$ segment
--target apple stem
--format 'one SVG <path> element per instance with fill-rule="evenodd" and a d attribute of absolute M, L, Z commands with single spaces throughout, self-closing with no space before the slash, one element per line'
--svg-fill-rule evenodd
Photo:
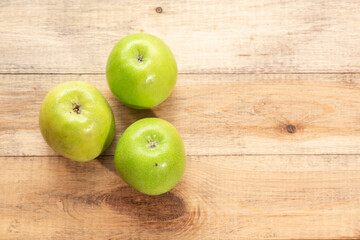
<path fill-rule="evenodd" d="M 143 61 L 143 57 L 144 56 L 140 55 L 136 57 L 138 58 L 137 59 L 139 63 Z"/>
<path fill-rule="evenodd" d="M 80 114 L 81 109 L 80 111 L 80 105 L 76 103 L 75 105 L 74 103 L 73 111 L 77 113 L 78 114 Z"/>

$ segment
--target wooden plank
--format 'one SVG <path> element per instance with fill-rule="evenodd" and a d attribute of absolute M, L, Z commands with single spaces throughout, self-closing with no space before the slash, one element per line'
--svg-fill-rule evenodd
<path fill-rule="evenodd" d="M 229 74 L 195 75 L 181 74 L 174 92 L 168 100 L 152 110 L 136 110 L 127 108 L 116 99 L 109 90 L 104 75 L 0 75 L 0 151 L 0 156 L 39 156 L 56 155 L 47 145 L 42 138 L 38 126 L 38 114 L 42 100 L 51 88 L 61 82 L 73 80 L 83 80 L 94 84 L 107 98 L 113 110 L 116 121 L 116 138 L 104 155 L 113 155 L 117 141 L 126 127 L 140 118 L 157 116 L 171 122 L 178 129 L 184 140 L 187 153 L 191 155 L 246 154 L 360 154 L 360 82 L 360 74 L 286 75 L 233 75 Z"/>
<path fill-rule="evenodd" d="M 187 170 L 182 180 L 170 193 L 155 197 L 143 195 L 128 187 L 114 172 L 112 157 L 105 157 L 86 163 L 77 163 L 61 157 L 0 157 L 0 163 L 0 231 L 1 239 L 92 239 L 164 239 L 169 237 L 177 239 L 272 239 L 359 239 L 360 203 L 360 155 L 336 155 L 328 156 L 301 155 L 275 156 L 189 156 Z"/>
<path fill-rule="evenodd" d="M 274 1 L 270 0 L 247 1 L 219 0 L 181 0 L 177 1 L 135 0 L 78 1 L 72 0 L 59 1 L 9 0 L 2 0 L 0 4 L 0 73 L 104 73 L 107 58 L 113 45 L 122 37 L 130 33 L 145 32 L 160 36 L 170 47 L 176 56 L 181 73 L 235 73 L 274 72 L 279 73 L 330 72 L 360 72 L 360 15 L 358 11 L 360 4 L 358 0 L 329 1 L 325 0 L 304 0 L 300 2 L 295 0 Z M 157 7 L 161 7 L 161 13 L 156 12 Z"/>

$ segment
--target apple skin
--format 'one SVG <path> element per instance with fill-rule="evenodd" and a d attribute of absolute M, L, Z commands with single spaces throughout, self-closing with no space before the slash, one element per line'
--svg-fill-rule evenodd
<path fill-rule="evenodd" d="M 55 86 L 46 96 L 41 106 L 39 117 L 39 123 L 41 132 L 43 137 L 50 147 L 58 153 L 67 158 L 81 162 L 92 160 L 101 154 L 110 144 L 114 136 L 115 130 L 115 125 L 113 113 L 108 103 L 99 90 L 89 83 L 78 81 L 70 81 Z"/>
<path fill-rule="evenodd" d="M 139 33 L 126 36 L 119 41 L 114 47 L 108 59 L 106 70 L 107 81 L 111 90 L 116 97 L 127 106 L 138 109 L 146 109 L 156 106 L 169 97 L 176 83 L 177 77 L 177 66 L 174 55 L 165 43 L 161 39 L 149 34 Z"/>
<path fill-rule="evenodd" d="M 185 171 L 186 163 L 186 155 L 182 139 L 176 128 L 167 121 L 157 118 L 145 118 L 135 122 L 127 128 L 121 137 L 117 145 L 114 158 L 116 170 L 122 179 L 128 184 L 140 192 L 150 195 L 157 195 L 162 194 L 170 190 L 179 182 Z"/>

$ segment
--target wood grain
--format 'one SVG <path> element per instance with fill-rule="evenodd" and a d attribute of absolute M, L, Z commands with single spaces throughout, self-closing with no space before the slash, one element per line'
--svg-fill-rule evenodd
<path fill-rule="evenodd" d="M 122 37 L 131 33 L 144 32 L 156 35 L 163 39 L 173 51 L 178 62 L 180 73 L 244 73 L 265 72 L 288 73 L 321 72 L 359 72 L 360 66 L 360 2 L 356 0 L 331 1 L 325 0 L 284 0 L 280 1 L 266 0 L 251 1 L 215 0 L 182 0 L 178 1 L 134 0 L 79 1 L 71 0 L 60 1 L 2 0 L 0 4 L 0 73 L 104 73 L 107 58 L 114 44 Z M 155 11 L 160 6 L 162 11 Z"/>
<path fill-rule="evenodd" d="M 189 156 L 187 170 L 181 182 L 169 193 L 154 197 L 143 195 L 128 187 L 114 172 L 113 157 L 105 157 L 86 163 L 77 163 L 61 157 L 0 157 L 0 187 L 0 239 L 133 239 L 180 239 L 328 239 L 332 238 L 345 239 L 358 239 L 360 235 L 360 155 L 331 155 L 273 156 Z"/>
<path fill-rule="evenodd" d="M 254 1 L 212 0 L 132 0 L 78 1 L 1 0 L 0 8 L 0 239 L 200 239 L 360 239 L 360 17 L 358 0 L 327 1 L 323 0 L 258 0 Z M 61 157 L 48 147 L 41 136 L 38 124 L 38 115 L 41 103 L 47 92 L 56 84 L 72 80 L 87 81 L 96 86 L 111 104 L 116 120 L 116 136 L 111 146 L 97 159 L 87 163 L 77 163 Z M 178 129 L 183 138 L 188 156 L 186 174 L 175 188 L 161 196 L 148 196 L 140 194 L 125 184 L 115 172 L 113 162 L 115 146 L 123 131 L 132 123 L 141 118 L 155 116 L 168 120 Z M 177 60 L 180 74 L 175 90 L 167 101 L 152 110 L 133 110 L 122 105 L 111 93 L 106 83 L 105 68 L 107 58 L 114 44 L 125 35 L 138 32 L 151 33 L 163 39 L 173 51 Z"/>
<path fill-rule="evenodd" d="M 196 75 L 182 74 L 179 78 L 176 88 L 168 100 L 152 110 L 133 110 L 122 105 L 110 92 L 104 75 L 0 75 L 0 112 L 0 156 L 40 156 L 57 155 L 46 144 L 41 136 L 38 125 L 38 115 L 41 103 L 47 92 L 58 83 L 73 80 L 85 80 L 97 86 L 108 100 L 113 110 L 116 121 L 116 138 L 104 155 L 113 155 L 117 141 L 126 127 L 140 118 L 156 116 L 167 120 L 174 124 L 182 135 L 188 155 L 263 154 L 360 154 L 360 99 L 360 74 L 340 74 L 336 75 L 322 74 L 297 74 L 236 75 L 226 74 Z"/>

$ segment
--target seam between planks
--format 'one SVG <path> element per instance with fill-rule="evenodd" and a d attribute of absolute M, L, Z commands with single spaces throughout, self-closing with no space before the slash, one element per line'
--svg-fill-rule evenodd
<path fill-rule="evenodd" d="M 256 156 L 360 156 L 360 153 L 355 153 L 345 154 L 347 153 L 341 154 L 342 153 L 336 154 L 303 154 L 299 153 L 301 154 L 190 154 L 185 156 L 190 157 L 229 157 Z M 0 155 L 0 158 L 9 157 L 14 158 L 19 157 L 23 158 L 30 157 L 63 157 L 60 155 Z M 107 154 L 105 155 L 101 155 L 98 157 L 114 157 L 114 155 Z"/>
<path fill-rule="evenodd" d="M 354 71 L 356 72 L 227 72 L 223 73 L 219 72 L 182 72 L 177 74 L 180 75 L 253 75 L 259 75 L 263 74 L 264 75 L 309 75 L 313 74 L 314 75 L 331 75 L 352 74 L 360 74 L 360 70 L 359 72 Z M 24 72 L 18 72 L 16 73 L 0 73 L 0 75 L 80 75 L 78 74 L 87 75 L 104 75 L 107 73 L 94 72 L 96 73 L 80 72 L 75 73 L 61 72 L 51 73 L 41 72 L 37 73 L 35 72 L 30 73 Z"/>

